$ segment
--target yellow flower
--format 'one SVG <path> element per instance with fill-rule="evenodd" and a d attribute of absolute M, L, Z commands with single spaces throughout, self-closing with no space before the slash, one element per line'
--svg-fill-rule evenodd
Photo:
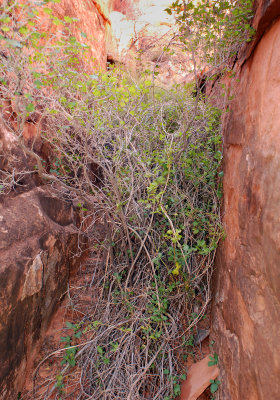
<path fill-rule="evenodd" d="M 179 275 L 180 269 L 181 269 L 181 265 L 177 262 L 175 263 L 176 267 L 176 268 L 172 270 L 172 274 L 175 275 Z"/>

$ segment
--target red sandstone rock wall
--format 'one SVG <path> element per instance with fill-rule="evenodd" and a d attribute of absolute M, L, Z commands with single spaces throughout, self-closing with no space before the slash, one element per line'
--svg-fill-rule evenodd
<path fill-rule="evenodd" d="M 232 93 L 235 97 L 231 104 L 224 127 L 224 221 L 227 237 L 220 247 L 218 254 L 214 293 L 213 316 L 213 326 L 216 343 L 216 350 L 219 355 L 221 375 L 221 400 L 279 400 L 280 396 L 280 225 L 280 18 L 280 0 L 258 2 L 254 24 L 257 29 L 256 40 L 245 49 L 240 58 L 236 69 L 240 82 L 234 80 Z"/>
<path fill-rule="evenodd" d="M 81 0 L 77 1 L 69 0 L 63 0 L 59 3 L 53 5 L 54 12 L 58 17 L 64 19 L 62 18 L 66 15 L 79 20 L 71 25 L 73 30 L 72 33 L 78 40 L 81 40 L 81 32 L 86 33 L 87 39 L 83 39 L 83 41 L 90 46 L 90 58 L 91 56 L 90 67 L 106 68 L 107 54 L 106 33 L 110 25 L 109 15 L 113 7 L 113 0 Z"/>
<path fill-rule="evenodd" d="M 73 255 L 77 249 L 78 235 L 74 225 L 72 207 L 68 204 L 54 196 L 50 189 L 41 187 L 32 189 L 13 198 L 7 197 L 1 199 L 0 206 L 0 255 L 1 259 L 0 272 L 0 352 L 1 356 L 0 373 L 0 399 L 17 399 L 17 393 L 21 391 L 26 378 L 26 374 L 34 370 L 33 361 L 41 345 L 43 336 L 58 305 L 67 290 L 70 271 L 75 265 Z"/>
<path fill-rule="evenodd" d="M 14 184 L 9 193 L 0 194 L 0 347 L 0 400 L 16 399 L 18 393 L 22 390 L 27 374 L 34 370 L 33 363 L 51 319 L 61 300 L 67 291 L 70 273 L 75 270 L 79 263 L 78 246 L 78 214 L 70 201 L 60 191 L 60 195 L 50 186 L 44 186 L 34 174 L 28 175 L 18 184 Z M 16 173 L 25 169 L 34 170 L 34 164 L 21 150 L 11 133 L 0 120 L 0 171 Z"/>

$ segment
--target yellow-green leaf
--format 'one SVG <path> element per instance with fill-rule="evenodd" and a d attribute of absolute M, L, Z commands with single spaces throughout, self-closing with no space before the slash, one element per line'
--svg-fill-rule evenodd
<path fill-rule="evenodd" d="M 72 23 L 72 18 L 68 17 L 70 16 L 65 16 L 64 19 L 65 22 L 68 23 Z"/>
<path fill-rule="evenodd" d="M 181 269 L 181 265 L 177 262 L 175 263 L 176 267 L 176 268 L 172 270 L 172 274 L 175 275 L 179 275 L 180 269 Z"/>

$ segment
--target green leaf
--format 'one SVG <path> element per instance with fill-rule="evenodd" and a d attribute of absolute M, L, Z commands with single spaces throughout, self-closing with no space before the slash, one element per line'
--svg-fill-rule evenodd
<path fill-rule="evenodd" d="M 26 26 L 22 26 L 19 30 L 19 32 L 23 35 L 27 34 L 28 32 L 29 34 L 29 31 L 27 27 Z"/>
<path fill-rule="evenodd" d="M 72 45 L 77 44 L 77 41 L 75 37 L 73 36 L 72 35 L 69 39 L 69 41 Z"/>
<path fill-rule="evenodd" d="M 69 108 L 73 109 L 77 104 L 77 102 L 73 101 L 74 102 L 69 102 L 68 105 Z"/>
<path fill-rule="evenodd" d="M 112 349 L 112 351 L 116 352 L 117 350 L 118 352 L 119 347 L 119 343 L 115 342 L 117 343 L 111 343 Z"/>
<path fill-rule="evenodd" d="M 174 394 L 176 396 L 178 396 L 181 392 L 181 388 L 180 384 L 175 384 L 173 388 Z"/>
<path fill-rule="evenodd" d="M 102 322 L 97 320 L 95 321 L 93 321 L 91 325 L 92 325 L 93 328 L 97 328 L 98 326 L 102 324 Z"/>
<path fill-rule="evenodd" d="M 211 361 L 208 362 L 208 366 L 213 366 L 218 364 L 218 357 L 217 353 L 214 353 L 214 357 L 210 356 L 209 357 Z"/>
<path fill-rule="evenodd" d="M 76 363 L 75 359 L 69 359 L 67 360 L 70 366 L 74 367 L 76 364 Z"/>
<path fill-rule="evenodd" d="M 58 110 L 54 109 L 53 109 L 49 110 L 49 111 L 51 115 L 55 115 L 58 114 Z"/>
<path fill-rule="evenodd" d="M 218 386 L 220 385 L 220 381 L 210 380 L 211 384 L 210 388 L 210 392 L 213 394 L 214 393 L 218 390 Z"/>
<path fill-rule="evenodd" d="M 62 337 L 60 338 L 61 342 L 71 342 L 71 337 L 69 336 L 65 337 Z"/>
<path fill-rule="evenodd" d="M 9 23 L 11 20 L 11 18 L 7 16 L 1 16 L 0 21 L 4 23 Z"/>
<path fill-rule="evenodd" d="M 52 15 L 52 11 L 53 13 L 52 9 L 48 8 L 44 8 L 43 11 L 45 13 L 48 15 Z"/>
<path fill-rule="evenodd" d="M 168 375 L 170 371 L 168 370 L 170 369 L 164 369 L 163 372 L 163 374 Z"/>
<path fill-rule="evenodd" d="M 72 21 L 73 21 L 71 17 L 67 16 L 64 16 L 64 21 L 67 23 L 72 23 Z"/>
<path fill-rule="evenodd" d="M 58 17 L 54 17 L 52 20 L 55 25 L 60 25 L 65 23 L 60 19 Z"/>
<path fill-rule="evenodd" d="M 41 88 L 43 85 L 43 83 L 39 80 L 35 80 L 34 83 L 36 87 L 36 88 L 41 89 Z"/>
<path fill-rule="evenodd" d="M 29 112 L 33 112 L 35 109 L 35 107 L 33 103 L 30 103 L 26 105 L 26 111 Z"/>

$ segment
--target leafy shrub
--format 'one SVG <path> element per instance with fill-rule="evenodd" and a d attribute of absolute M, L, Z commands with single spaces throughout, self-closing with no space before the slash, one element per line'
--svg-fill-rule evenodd
<path fill-rule="evenodd" d="M 42 182 L 52 184 L 59 195 L 72 201 L 79 209 L 82 217 L 81 230 L 94 240 L 96 222 L 102 221 L 106 229 L 106 236 L 100 246 L 103 262 L 96 266 L 98 279 L 94 284 L 96 301 L 86 320 L 81 321 L 75 335 L 65 337 L 64 370 L 59 374 L 55 386 L 61 395 L 67 390 L 66 370 L 69 379 L 71 367 L 79 374 L 81 390 L 77 398 L 112 399 L 172 399 L 180 394 L 180 383 L 185 341 L 192 335 L 192 329 L 203 316 L 210 300 L 209 285 L 215 251 L 222 234 L 219 212 L 221 193 L 221 182 L 219 171 L 221 159 L 220 112 L 205 101 L 193 97 L 189 89 L 180 86 L 168 91 L 152 87 L 152 81 L 144 74 L 137 82 L 120 69 L 103 72 L 88 73 L 81 68 L 78 58 L 84 47 L 66 33 L 60 32 L 60 37 L 37 30 L 37 25 L 32 23 L 39 15 L 34 9 L 15 4 L 13 9 L 4 12 L 1 40 L 7 44 L 7 54 L 1 58 L 1 96 L 3 100 L 2 115 L 5 111 L 5 100 L 15 103 L 15 113 L 4 119 L 7 126 L 17 139 L 20 147 L 33 162 L 35 169 L 19 172 L 38 175 Z M 52 149 L 48 167 L 35 147 L 36 140 L 28 144 L 24 139 L 23 131 L 27 120 L 39 126 L 43 139 Z M 9 190 L 15 187 L 14 175 L 4 171 L 3 187 Z M 73 336 L 77 340 L 77 332 L 85 344 L 72 346 Z M 25 29 L 14 29 L 15 23 L 24 24 Z M 45 11 L 53 21 L 58 23 L 51 11 Z M 25 15 L 17 20 L 17 15 L 22 9 Z M 64 27 L 70 23 L 68 19 L 63 22 Z"/>
<path fill-rule="evenodd" d="M 209 284 L 215 251 L 222 232 L 219 214 L 219 200 L 221 196 L 221 184 L 218 172 L 222 156 L 219 123 L 220 112 L 206 103 L 192 97 L 187 89 L 177 87 L 167 93 L 162 90 L 153 91 L 150 80 L 144 78 L 139 82 L 134 82 L 121 71 L 117 70 L 104 74 L 71 76 L 71 80 L 57 79 L 50 112 L 46 119 L 45 140 L 49 142 L 61 163 L 53 170 L 54 180 L 70 190 L 74 202 L 78 202 L 83 210 L 87 236 L 94 238 L 96 221 L 104 220 L 106 235 L 101 247 L 105 264 L 101 264 L 97 273 L 99 279 L 94 286 L 98 299 L 91 316 L 91 321 L 83 325 L 86 344 L 76 356 L 82 371 L 81 383 L 85 392 L 96 399 L 131 398 L 173 398 L 179 395 L 181 366 L 184 353 L 184 341 L 194 326 L 204 314 L 210 299 Z M 193 320 L 192 315 L 198 304 L 199 312 Z M 201 295 L 201 303 L 197 301 L 196 294 Z"/>
<path fill-rule="evenodd" d="M 173 13 L 176 17 L 180 33 L 179 36 L 180 40 L 185 46 L 187 51 L 192 52 L 194 64 L 199 64 L 203 68 L 208 64 L 211 68 L 215 67 L 226 68 L 231 64 L 230 59 L 231 61 L 245 41 L 250 41 L 255 31 L 250 24 L 253 14 L 252 6 L 253 0 L 201 0 L 197 1 L 189 0 L 176 0 L 166 10 L 169 14 Z"/>

